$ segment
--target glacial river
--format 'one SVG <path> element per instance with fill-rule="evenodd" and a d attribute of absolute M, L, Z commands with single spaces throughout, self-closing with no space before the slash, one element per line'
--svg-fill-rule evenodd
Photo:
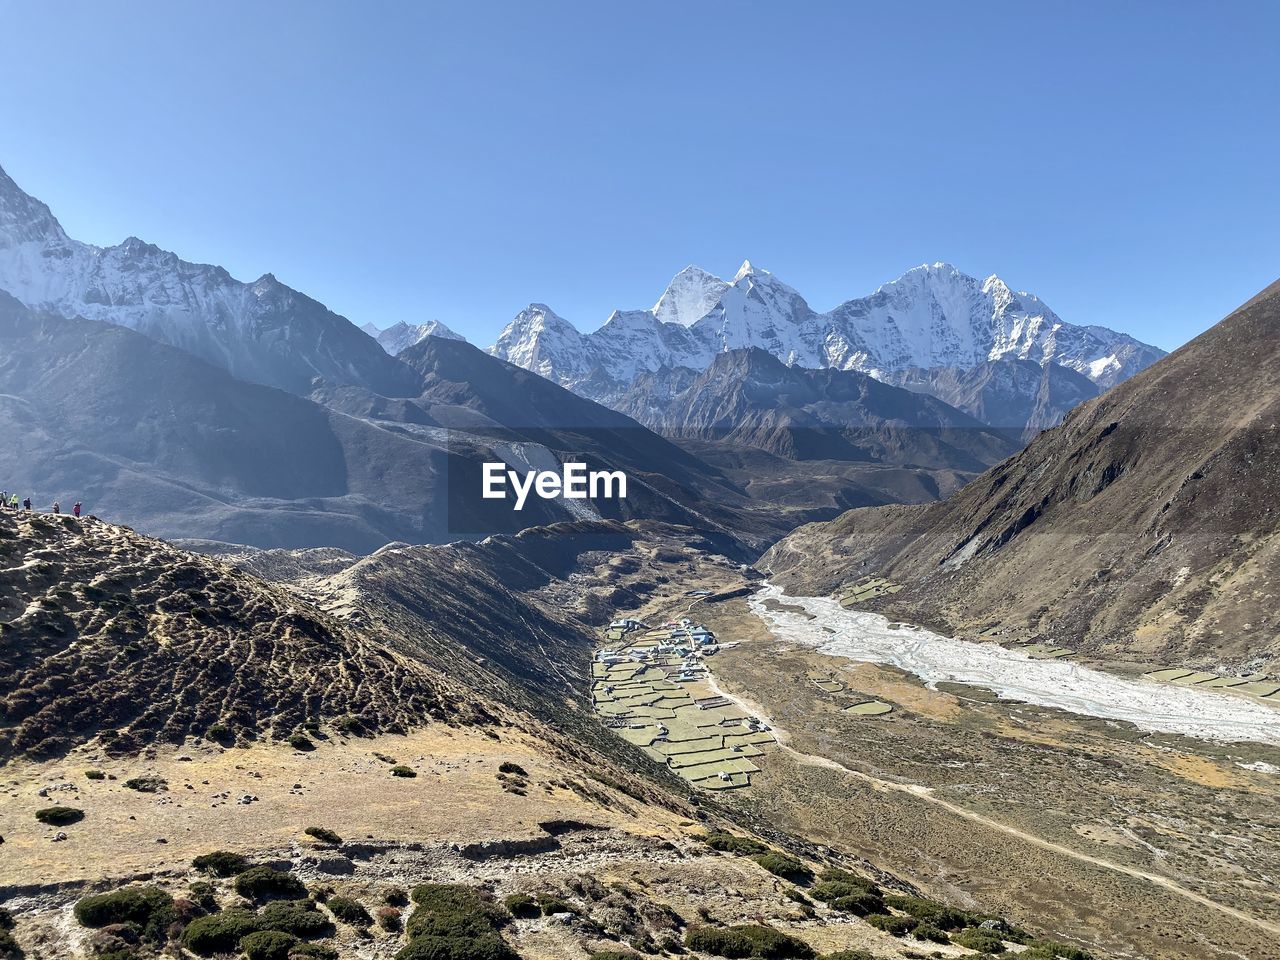
<path fill-rule="evenodd" d="M 1179 734 L 1225 742 L 1248 741 L 1280 746 L 1280 710 L 1242 696 L 1139 679 L 1128 679 L 1063 660 L 1034 660 L 1024 653 L 995 644 L 957 640 L 907 625 L 889 630 L 889 619 L 874 613 L 845 610 L 831 598 L 793 597 L 771 583 L 750 598 L 751 609 L 779 639 L 815 647 L 819 652 L 858 661 L 892 665 L 916 675 L 930 687 L 944 680 L 984 687 L 1004 697 L 1093 717 L 1127 721 L 1144 730 Z M 808 614 L 765 608 L 769 600 L 803 609 Z"/>

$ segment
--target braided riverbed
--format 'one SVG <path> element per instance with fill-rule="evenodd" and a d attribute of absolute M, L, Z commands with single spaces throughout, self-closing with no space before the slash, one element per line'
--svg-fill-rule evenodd
<path fill-rule="evenodd" d="M 790 596 L 779 586 L 768 584 L 749 599 L 750 607 L 777 638 L 813 647 L 822 653 L 858 661 L 892 665 L 915 675 L 930 686 L 949 681 L 987 688 L 1004 698 L 1063 710 L 1082 715 L 1129 722 L 1142 730 L 1178 734 L 1225 742 L 1247 741 L 1280 746 L 1280 711 L 1245 696 L 1126 678 L 1064 660 L 1037 660 L 1020 651 L 996 645 L 955 639 L 905 624 L 891 630 L 887 618 L 874 613 L 843 609 L 835 599 Z"/>

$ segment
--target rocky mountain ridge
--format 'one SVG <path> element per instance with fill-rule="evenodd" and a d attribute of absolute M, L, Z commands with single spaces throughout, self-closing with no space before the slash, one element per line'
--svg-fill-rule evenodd
<path fill-rule="evenodd" d="M 1062 425 L 1038 436 L 1022 453 L 1000 464 L 945 501 L 927 506 L 856 509 L 829 523 L 802 527 L 773 547 L 763 562 L 792 589 L 821 593 L 873 572 L 905 586 L 881 605 L 889 615 L 969 632 L 999 626 L 1087 650 L 1162 663 L 1249 670 L 1273 669 L 1280 658 L 1279 584 L 1280 574 L 1280 423 L 1280 284 L 1276 284 L 1182 348 L 1132 379 L 1071 412 Z"/>
<path fill-rule="evenodd" d="M 382 330 L 369 323 L 362 325 L 361 329 L 374 338 L 387 353 L 394 356 L 429 336 L 434 336 L 446 339 L 466 340 L 437 319 L 421 324 L 410 324 L 400 321 Z"/>
<path fill-rule="evenodd" d="M 614 406 L 666 436 L 748 445 L 794 460 L 837 460 L 899 463 L 980 471 L 1017 451 L 1016 444 L 981 421 L 933 397 L 896 388 L 856 371 L 788 366 L 758 347 L 718 353 L 706 370 L 695 376 L 686 368 L 641 374 Z"/>
<path fill-rule="evenodd" d="M 943 262 L 917 267 L 866 297 L 849 300 L 822 314 L 812 309 L 796 290 L 747 260 L 730 283 L 692 265 L 679 273 L 651 310 L 615 311 L 600 329 L 584 335 L 545 304 L 532 303 L 505 328 L 489 352 L 590 396 L 602 399 L 620 391 L 639 374 L 677 366 L 702 371 L 719 352 L 756 346 L 790 365 L 858 371 L 880 377 L 914 368 L 969 367 L 1004 358 L 1053 363 L 1075 370 L 1105 390 L 1163 356 L 1163 351 L 1106 328 L 1067 324 L 1033 294 L 1014 291 L 996 275 L 980 281 Z"/>
<path fill-rule="evenodd" d="M 121 325 L 188 352 L 244 380 L 305 394 L 317 378 L 335 383 L 361 385 L 392 396 L 414 395 L 417 385 L 414 376 L 364 332 L 322 304 L 283 284 L 269 273 L 250 283 L 235 280 L 223 267 L 189 262 L 133 236 L 112 247 L 99 247 L 70 238 L 46 205 L 28 195 L 0 168 L 0 288 L 30 307 L 68 317 L 83 317 Z"/>

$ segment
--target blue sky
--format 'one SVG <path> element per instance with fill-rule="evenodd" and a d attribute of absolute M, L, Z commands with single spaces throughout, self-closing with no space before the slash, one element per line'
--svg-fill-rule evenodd
<path fill-rule="evenodd" d="M 639 3 L 418 4 L 13 2 L 0 0 L 6 52 L 0 60 L 0 164 L 27 190 L 49 203 L 72 235 L 105 245 L 134 234 L 195 260 L 220 263 L 245 280 L 269 271 L 361 324 L 440 319 L 484 346 L 529 301 L 545 302 L 583 329 L 595 329 L 613 308 L 649 307 L 672 274 L 690 262 L 727 276 L 747 257 L 798 288 L 818 310 L 867 292 L 919 262 L 943 260 L 1039 294 L 1067 321 L 1115 326 L 1168 349 L 1184 342 L 1280 275 L 1280 57 L 1280 3 L 1253 3 Z"/>

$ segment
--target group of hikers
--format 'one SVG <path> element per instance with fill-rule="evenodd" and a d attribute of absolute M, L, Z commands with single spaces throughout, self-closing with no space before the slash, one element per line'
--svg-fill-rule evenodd
<path fill-rule="evenodd" d="M 20 503 L 17 494 L 11 494 L 7 491 L 2 491 L 0 495 L 0 509 L 31 512 L 33 508 L 30 497 L 24 498 Z M 82 503 L 78 501 L 73 504 L 71 512 L 73 516 L 77 518 L 81 517 Z M 55 500 L 52 505 L 51 513 L 59 516 L 62 512 L 60 503 Z"/>

